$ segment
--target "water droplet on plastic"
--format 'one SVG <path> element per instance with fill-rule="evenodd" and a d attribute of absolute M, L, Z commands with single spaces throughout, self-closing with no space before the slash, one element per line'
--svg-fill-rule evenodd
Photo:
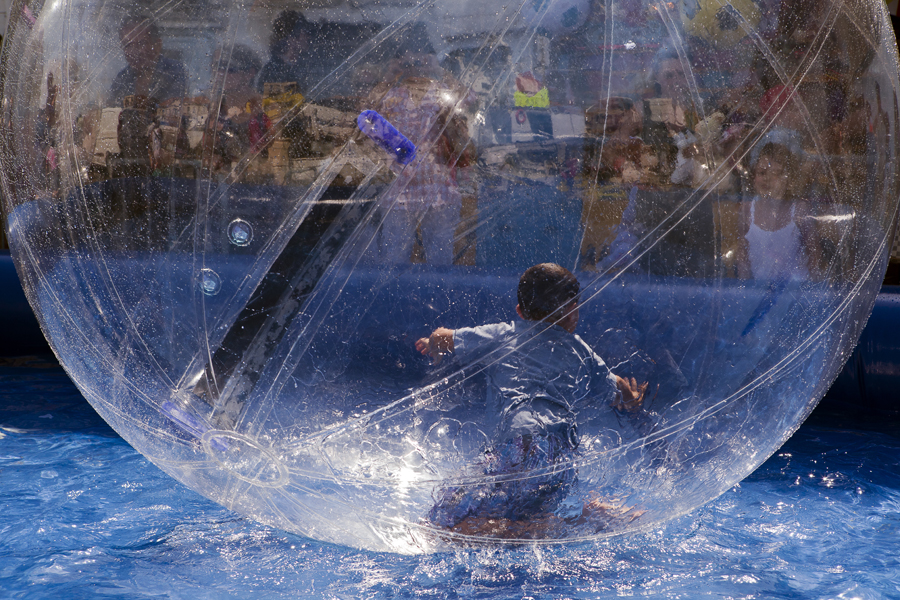
<path fill-rule="evenodd" d="M 230 242 L 235 245 L 241 247 L 249 245 L 253 238 L 253 228 L 249 223 L 241 219 L 234 219 L 229 225 L 228 230 L 228 234 Z"/>
<path fill-rule="evenodd" d="M 210 269 L 202 269 L 200 273 L 200 288 L 203 293 L 210 296 L 218 294 L 221 288 L 221 280 L 218 274 L 214 271 Z"/>

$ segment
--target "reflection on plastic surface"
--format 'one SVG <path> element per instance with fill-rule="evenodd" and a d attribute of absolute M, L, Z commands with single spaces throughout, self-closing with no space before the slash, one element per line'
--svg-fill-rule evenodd
<path fill-rule="evenodd" d="M 185 3 L 66 0 L 45 5 L 17 3 L 4 48 L 2 167 L 11 245 L 30 300 L 61 363 L 100 414 L 143 454 L 189 487 L 252 518 L 330 542 L 397 552 L 429 552 L 459 543 L 562 542 L 648 529 L 720 495 L 774 452 L 809 413 L 849 356 L 875 300 L 897 214 L 898 68 L 894 37 L 880 1 L 697 2 L 609 1 L 362 3 L 353 5 L 207 0 Z M 521 274 L 538 263 L 558 263 L 578 279 L 540 301 L 517 293 Z"/>

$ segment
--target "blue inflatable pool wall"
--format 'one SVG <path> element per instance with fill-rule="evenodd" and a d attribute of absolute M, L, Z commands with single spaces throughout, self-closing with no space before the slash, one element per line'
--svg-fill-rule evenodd
<path fill-rule="evenodd" d="M 900 336 L 895 335 L 900 327 L 900 286 L 885 285 L 878 296 L 874 309 L 857 347 L 822 402 L 826 408 L 854 415 L 865 414 L 900 415 L 900 400 L 896 391 L 900 388 Z M 0 296 L 0 356 L 6 357 L 48 353 L 50 349 L 30 308 L 8 251 L 0 251 L 0 284 L 4 293 Z"/>
<path fill-rule="evenodd" d="M 18 277 L 9 250 L 0 252 L 0 301 L 0 356 L 16 356 L 49 353 L 50 349 L 44 337 L 36 319 L 29 305 Z"/>

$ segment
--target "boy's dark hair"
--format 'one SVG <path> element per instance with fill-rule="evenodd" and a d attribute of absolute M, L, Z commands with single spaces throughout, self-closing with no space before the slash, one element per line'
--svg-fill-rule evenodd
<path fill-rule="evenodd" d="M 558 310 L 567 306 L 577 300 L 580 289 L 580 285 L 577 279 L 570 271 L 559 265 L 552 263 L 543 263 L 529 268 L 521 276 L 518 287 L 518 303 L 524 317 L 528 320 L 543 320 Z"/>

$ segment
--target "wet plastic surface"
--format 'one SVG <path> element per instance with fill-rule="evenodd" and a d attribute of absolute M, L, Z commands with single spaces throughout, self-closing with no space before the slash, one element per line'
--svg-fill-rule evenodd
<path fill-rule="evenodd" d="M 132 5 L 96 0 L 51 4 L 34 13 L 19 4 L 5 46 L 4 117 L 3 178 L 14 256 L 31 302 L 63 366 L 96 409 L 122 436 L 165 471 L 213 500 L 264 522 L 330 542 L 409 553 L 438 550 L 449 544 L 581 540 L 649 529 L 720 495 L 773 453 L 812 410 L 851 353 L 875 301 L 897 213 L 897 55 L 883 7 L 877 2 L 699 3 L 603 2 L 364 4 L 350 12 L 325 4 L 298 13 L 277 2 Z M 559 507 L 515 521 L 448 530 L 426 520 L 439 489 L 469 481 L 472 468 L 498 443 L 504 407 L 487 404 L 491 360 L 428 362 L 413 345 L 437 327 L 456 328 L 516 319 L 516 283 L 524 268 L 550 260 L 572 270 L 581 282 L 579 335 L 617 375 L 649 384 L 640 411 L 620 416 L 597 389 L 572 409 L 580 445 L 563 469 L 576 468 L 578 481 Z M 365 134 L 357 124 L 374 110 L 416 149 L 413 156 L 398 137 Z"/>

